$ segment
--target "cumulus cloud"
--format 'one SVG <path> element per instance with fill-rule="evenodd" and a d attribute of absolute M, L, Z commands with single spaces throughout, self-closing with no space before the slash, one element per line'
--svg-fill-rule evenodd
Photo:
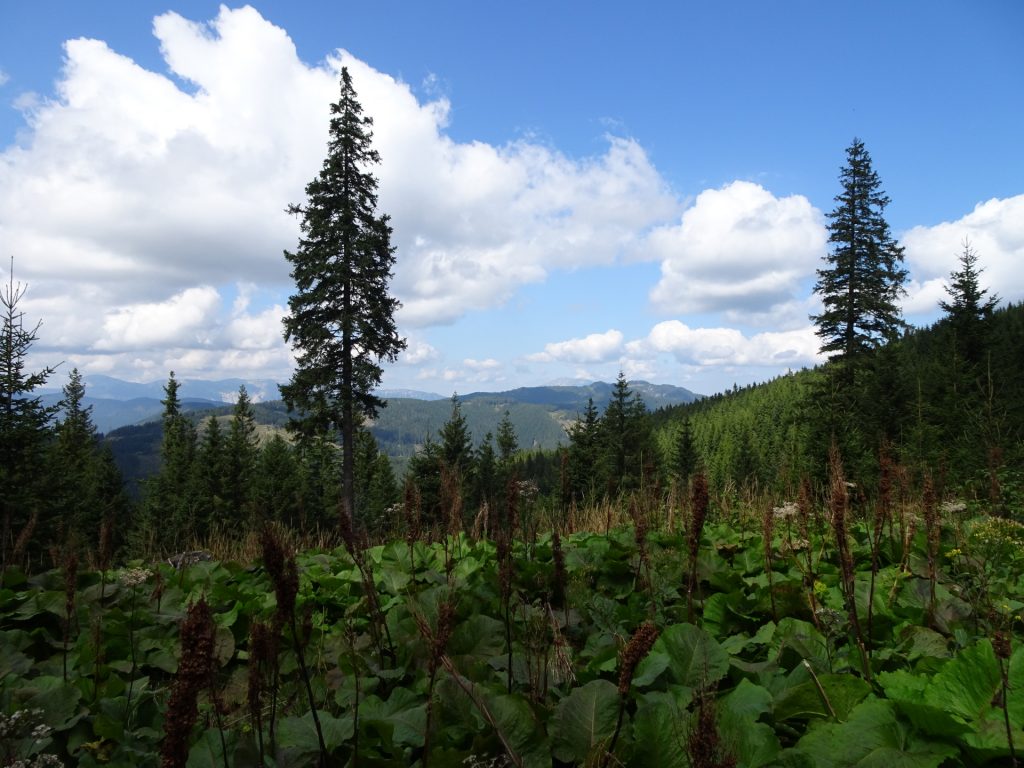
<path fill-rule="evenodd" d="M 145 308 L 172 307 L 202 287 L 218 290 L 239 282 L 290 289 L 282 250 L 296 247 L 299 223 L 284 213 L 287 203 L 303 201 L 305 184 L 316 175 L 326 151 L 328 104 L 336 99 L 339 66 L 349 66 L 366 113 L 374 117 L 381 209 L 391 214 L 398 257 L 393 288 L 404 305 L 398 317 L 402 330 L 453 322 L 466 312 L 504 302 L 523 284 L 545 280 L 551 270 L 611 262 L 637 248 L 647 228 L 676 215 L 677 201 L 640 146 L 631 139 L 608 136 L 605 151 L 579 160 L 527 139 L 496 147 L 482 142 L 455 142 L 445 133 L 451 106 L 443 95 L 421 102 L 408 85 L 339 50 L 313 66 L 301 61 L 288 34 L 250 7 L 233 10 L 223 6 L 214 20 L 202 24 L 169 12 L 156 18 L 152 28 L 168 71 L 149 71 L 99 40 L 77 39 L 66 42 L 64 65 L 53 98 L 20 98 L 27 127 L 20 144 L 0 152 L 0 228 L 22 274 L 34 283 L 31 301 L 68 340 L 96 347 L 85 333 L 103 334 L 103 350 L 150 343 L 153 364 L 165 364 L 171 332 L 135 331 L 128 322 Z M 274 329 L 279 305 L 238 317 L 221 312 L 208 336 L 234 351 L 274 348 L 279 359 L 288 359 Z M 75 320 L 51 314 L 74 295 L 74 313 L 97 318 L 75 329 Z M 425 347 L 409 354 L 427 360 Z"/>
<path fill-rule="evenodd" d="M 905 247 L 905 258 L 911 277 L 903 307 L 908 315 L 934 313 L 938 312 L 938 302 L 949 298 L 945 289 L 950 273 L 960 267 L 959 260 L 966 241 L 978 255 L 978 265 L 985 270 L 981 276 L 981 284 L 1008 301 L 1024 300 L 1024 232 L 1024 194 L 1004 199 L 993 199 L 977 204 L 971 212 L 956 221 L 912 228 L 903 235 L 902 243 Z"/>
<path fill-rule="evenodd" d="M 537 362 L 597 363 L 613 359 L 622 348 L 623 335 L 619 330 L 611 329 L 603 333 L 595 333 L 584 337 L 546 344 L 543 352 L 527 355 L 527 359 Z"/>
<path fill-rule="evenodd" d="M 440 355 L 437 349 L 430 344 L 420 339 L 414 338 L 408 338 L 406 348 L 400 355 L 398 359 L 398 363 L 404 365 L 416 366 L 439 359 Z"/>
<path fill-rule="evenodd" d="M 821 213 L 804 197 L 799 195 L 778 198 L 759 185 L 744 181 L 735 181 L 719 189 L 704 190 L 683 214 L 679 224 L 657 228 L 648 236 L 646 246 L 651 256 L 661 260 L 661 279 L 651 292 L 650 299 L 657 309 L 668 314 L 728 312 L 737 317 L 752 317 L 798 299 L 802 281 L 814 270 L 826 249 L 826 233 Z"/>
<path fill-rule="evenodd" d="M 730 328 L 692 328 L 676 319 L 655 324 L 646 338 L 630 342 L 626 346 L 626 353 L 632 360 L 642 360 L 664 353 L 673 355 L 679 363 L 701 366 L 809 366 L 821 361 L 818 351 L 821 342 L 810 325 L 798 330 L 759 333 L 748 337 L 738 330 Z"/>

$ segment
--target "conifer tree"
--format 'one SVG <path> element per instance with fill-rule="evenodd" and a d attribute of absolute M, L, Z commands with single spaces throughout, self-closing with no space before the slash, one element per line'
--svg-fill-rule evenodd
<path fill-rule="evenodd" d="M 507 409 L 498 425 L 497 438 L 498 455 L 500 460 L 504 465 L 510 462 L 512 458 L 518 450 L 518 437 L 511 419 L 510 413 Z"/>
<path fill-rule="evenodd" d="M 224 435 L 219 419 L 211 414 L 207 421 L 197 448 L 197 460 L 194 465 L 195 469 L 199 511 L 196 522 L 198 532 L 200 536 L 206 535 L 212 526 L 225 524 L 225 512 L 228 507 L 226 486 L 227 474 L 227 454 Z"/>
<path fill-rule="evenodd" d="M 139 553 L 165 552 L 178 549 L 192 540 L 197 519 L 197 495 L 193 467 L 196 451 L 196 431 L 191 421 L 183 414 L 178 393 L 179 384 L 172 370 L 165 388 L 164 410 L 162 418 L 161 467 L 159 474 L 147 480 L 142 508 L 134 538 L 133 547 Z"/>
<path fill-rule="evenodd" d="M 449 470 L 457 471 L 463 478 L 467 477 L 472 467 L 473 460 L 472 441 L 466 419 L 461 410 L 461 404 L 456 394 L 452 394 L 451 403 L 451 414 L 439 432 L 442 459 Z"/>
<path fill-rule="evenodd" d="M 940 305 L 956 335 L 956 342 L 962 356 L 971 366 L 981 363 L 987 340 L 987 327 L 999 299 L 996 295 L 987 296 L 988 290 L 980 286 L 980 275 L 983 270 L 977 266 L 978 256 L 969 242 L 965 240 L 960 258 L 960 269 L 952 272 L 946 290 L 950 297 L 950 301 L 940 300 Z"/>
<path fill-rule="evenodd" d="M 35 340 L 41 323 L 27 328 L 24 323 L 24 313 L 17 307 L 28 287 L 13 281 L 13 257 L 8 282 L 0 295 L 3 326 L 0 338 L 0 505 L 2 509 L 2 566 L 6 568 L 14 536 L 22 532 L 34 513 L 39 512 L 41 468 L 54 409 L 43 406 L 40 397 L 32 395 L 33 391 L 44 384 L 55 369 L 48 366 L 32 374 L 26 370 L 28 352 Z"/>
<path fill-rule="evenodd" d="M 276 433 L 263 443 L 259 452 L 253 490 L 253 496 L 256 515 L 254 522 L 258 525 L 266 521 L 278 521 L 296 530 L 302 529 L 301 508 L 301 482 L 294 449 L 281 435 Z"/>
<path fill-rule="evenodd" d="M 896 338 L 904 325 L 897 301 L 904 292 L 903 284 L 907 273 L 902 267 L 903 250 L 892 237 L 883 213 L 890 200 L 881 189 L 881 183 L 871 164 L 871 157 L 860 140 L 855 139 L 846 151 L 847 163 L 840 171 L 841 193 L 835 197 L 836 207 L 828 216 L 830 252 L 826 258 L 827 266 L 817 271 L 818 279 L 814 289 L 823 301 L 823 313 L 812 317 L 822 342 L 821 351 L 846 364 L 848 382 L 852 380 L 852 365 L 864 353 Z"/>
<path fill-rule="evenodd" d="M 100 447 L 99 436 L 91 418 L 92 406 L 84 406 L 85 388 L 81 374 L 76 367 L 71 371 L 59 405 L 60 411 L 49 453 L 49 479 L 50 526 L 80 546 L 91 547 L 98 545 L 98 535 L 103 516 L 122 504 L 119 476 L 110 479 L 104 451 Z"/>
<path fill-rule="evenodd" d="M 583 414 L 567 429 L 570 442 L 568 457 L 568 473 L 571 499 L 578 503 L 584 500 L 594 501 L 595 490 L 598 486 L 597 475 L 599 456 L 599 446 L 600 420 L 597 409 L 592 398 L 588 398 L 588 402 Z"/>
<path fill-rule="evenodd" d="M 488 432 L 477 449 L 474 459 L 476 470 L 474 477 L 472 501 L 473 507 L 478 508 L 485 504 L 489 507 L 494 507 L 495 495 L 499 487 L 503 487 L 504 483 L 499 483 L 499 477 L 498 464 L 493 443 L 494 439 L 492 433 Z"/>
<path fill-rule="evenodd" d="M 256 432 L 256 421 L 251 401 L 243 384 L 239 389 L 228 434 L 225 458 L 225 487 L 228 505 L 227 513 L 231 525 L 246 525 L 250 522 L 254 474 L 258 457 L 258 440 Z"/>
<path fill-rule="evenodd" d="M 306 186 L 306 204 L 289 206 L 289 212 L 301 216 L 301 235 L 296 252 L 285 252 L 297 290 L 289 299 L 289 315 L 284 319 L 285 337 L 296 352 L 297 366 L 290 383 L 280 388 L 288 409 L 298 411 L 292 427 L 302 432 L 325 434 L 336 428 L 342 437 L 342 487 L 343 513 L 351 517 L 355 509 L 354 482 L 355 433 L 360 415 L 372 416 L 385 403 L 373 394 L 382 379 L 382 361 L 393 362 L 406 343 L 397 333 L 393 314 L 401 304 L 387 292 L 395 259 L 388 216 L 377 214 L 377 181 L 368 168 L 380 162 L 378 153 L 372 147 L 371 117 L 364 117 L 347 68 L 342 69 L 339 101 L 332 104 L 328 153 L 318 176 Z"/>
<path fill-rule="evenodd" d="M 691 424 L 689 417 L 685 417 L 676 432 L 672 448 L 672 457 L 671 470 L 673 475 L 685 489 L 691 476 L 697 468 L 698 457 Z"/>

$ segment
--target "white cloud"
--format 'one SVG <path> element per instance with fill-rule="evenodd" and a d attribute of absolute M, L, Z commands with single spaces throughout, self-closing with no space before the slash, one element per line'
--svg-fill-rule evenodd
<path fill-rule="evenodd" d="M 443 96 L 421 103 L 407 85 L 342 51 L 313 67 L 301 61 L 289 36 L 250 7 L 233 10 L 223 6 L 211 23 L 197 23 L 170 12 L 154 19 L 153 30 L 169 72 L 149 71 L 95 39 L 69 40 L 55 96 L 22 101 L 27 128 L 20 143 L 0 152 L 0 230 L 21 274 L 33 283 L 32 303 L 75 349 L 135 347 L 155 365 L 164 365 L 180 328 L 174 319 L 163 331 L 135 320 L 139 313 L 170 305 L 197 289 L 245 283 L 276 287 L 279 304 L 290 287 L 282 250 L 296 247 L 299 222 L 283 213 L 287 203 L 302 202 L 305 184 L 316 175 L 326 150 L 328 105 L 337 98 L 337 68 L 349 66 L 366 113 L 374 117 L 381 210 L 391 214 L 398 257 L 393 289 L 405 305 L 398 315 L 402 330 L 451 322 L 470 310 L 493 306 L 509 298 L 523 284 L 545 280 L 550 270 L 610 262 L 637 249 L 646 229 L 676 214 L 677 201 L 636 141 L 609 136 L 606 150 L 590 158 L 570 158 L 550 147 L 524 140 L 501 146 L 452 140 L 445 132 L 451 106 Z M 277 306 L 239 318 L 227 312 L 214 319 L 206 340 L 236 351 L 275 346 Z M 407 361 L 431 357 L 426 347 L 406 354 Z"/>
<path fill-rule="evenodd" d="M 463 360 L 463 365 L 470 370 L 481 372 L 494 371 L 502 368 L 502 363 L 493 358 L 478 360 L 471 358 L 467 358 Z"/>
<path fill-rule="evenodd" d="M 220 297 L 216 290 L 208 286 L 187 289 L 163 302 L 140 304 L 125 306 L 107 315 L 103 324 L 103 336 L 93 347 L 99 351 L 138 350 L 164 345 L 184 346 L 205 341 L 203 335 L 212 324 L 211 320 L 220 303 Z"/>
<path fill-rule="evenodd" d="M 8 74 L 2 69 L 0 69 L 0 88 L 8 82 L 10 78 Z"/>
<path fill-rule="evenodd" d="M 527 359 L 538 362 L 550 362 L 597 363 L 613 359 L 622 348 L 623 334 L 619 330 L 611 329 L 603 333 L 596 333 L 580 338 L 546 344 L 544 351 L 527 356 Z"/>
<path fill-rule="evenodd" d="M 692 207 L 685 211 L 679 224 L 657 228 L 648 236 L 647 247 L 651 255 L 661 260 L 661 279 L 649 295 L 655 306 L 664 313 L 675 314 L 730 311 L 734 316 L 756 315 L 796 300 L 801 292 L 800 284 L 814 269 L 825 252 L 826 236 L 822 215 L 800 194 L 778 199 L 758 184 L 737 180 L 719 189 L 707 190 L 698 195 Z"/>
<path fill-rule="evenodd" d="M 633 360 L 642 360 L 664 353 L 673 355 L 679 363 L 702 366 L 808 366 L 821 361 L 818 352 L 820 341 L 810 325 L 798 330 L 759 333 L 748 337 L 738 330 L 730 328 L 691 328 L 677 319 L 656 324 L 646 338 L 630 342 L 626 346 L 626 354 Z"/>
<path fill-rule="evenodd" d="M 944 222 L 934 226 L 916 226 L 901 237 L 911 278 L 908 284 L 908 295 L 902 304 L 907 315 L 937 313 L 939 301 L 949 299 L 945 287 L 949 274 L 960 267 L 959 260 L 966 240 L 978 256 L 978 266 L 984 270 L 980 279 L 982 285 L 1008 302 L 1024 300 L 1024 223 L 1024 194 L 1004 199 L 991 199 L 975 206 L 974 210 L 956 221 Z"/>
<path fill-rule="evenodd" d="M 399 354 L 398 363 L 404 365 L 416 366 L 439 359 L 440 355 L 437 349 L 430 344 L 422 340 L 414 338 L 407 338 L 407 348 Z"/>

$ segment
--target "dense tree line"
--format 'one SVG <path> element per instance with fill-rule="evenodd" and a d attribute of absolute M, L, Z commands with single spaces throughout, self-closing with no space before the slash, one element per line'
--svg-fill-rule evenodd
<path fill-rule="evenodd" d="M 84 389 L 79 371 L 72 368 L 59 405 L 46 408 L 33 392 L 55 374 L 54 366 L 31 372 L 27 370 L 29 350 L 37 338 L 40 324 L 26 326 L 23 312 L 17 307 L 27 288 L 13 281 L 13 259 L 11 273 L 0 299 L 3 314 L 0 341 L 0 504 L 3 516 L 0 550 L 4 570 L 9 565 L 46 565 L 65 557 L 90 552 L 95 562 L 110 561 L 114 531 L 126 525 L 130 508 L 119 473 L 110 453 L 103 445 L 91 419 L 90 408 L 83 405 Z"/>

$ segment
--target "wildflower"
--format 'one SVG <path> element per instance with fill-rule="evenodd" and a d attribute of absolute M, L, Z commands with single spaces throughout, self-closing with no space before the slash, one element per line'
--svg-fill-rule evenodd
<path fill-rule="evenodd" d="M 824 582 L 819 580 L 815 580 L 813 584 L 813 590 L 814 594 L 820 596 L 827 592 L 827 587 Z"/>
<path fill-rule="evenodd" d="M 948 515 L 960 513 L 966 510 L 966 504 L 963 500 L 944 501 L 940 506 L 940 511 L 944 514 Z"/>
<path fill-rule="evenodd" d="M 143 568 L 131 568 L 121 572 L 118 577 L 119 582 L 124 586 L 129 588 L 133 588 L 146 582 L 153 574 L 150 570 Z"/>
<path fill-rule="evenodd" d="M 784 502 L 783 506 L 774 507 L 772 512 L 773 516 L 776 520 L 783 520 L 793 518 L 798 514 L 798 505 L 794 502 Z"/>
<path fill-rule="evenodd" d="M 955 548 L 948 550 L 945 554 L 946 557 L 952 559 L 961 555 L 962 553 L 961 548 Z"/>

